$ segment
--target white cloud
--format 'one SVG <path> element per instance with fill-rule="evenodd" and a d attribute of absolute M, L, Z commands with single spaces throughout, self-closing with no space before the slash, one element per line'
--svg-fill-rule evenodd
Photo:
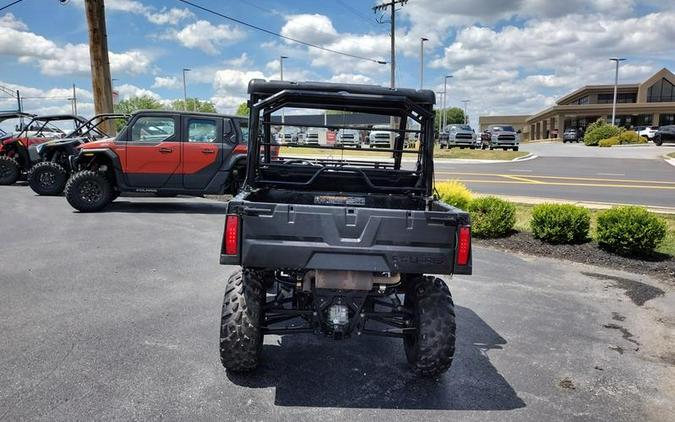
<path fill-rule="evenodd" d="M 214 25 L 207 21 L 200 20 L 186 26 L 180 30 L 170 30 L 160 37 L 164 39 L 175 40 L 185 47 L 199 49 L 209 54 L 217 54 L 222 45 L 243 39 L 246 34 L 238 28 L 224 24 Z"/>
<path fill-rule="evenodd" d="M 364 84 L 373 84 L 373 80 L 369 77 L 364 75 L 359 74 L 345 73 L 342 73 L 331 76 L 330 82 L 339 83 Z"/>
<path fill-rule="evenodd" d="M 297 15 L 291 15 L 286 17 L 287 20 L 281 30 L 281 34 L 288 37 L 317 44 L 324 44 L 333 42 L 338 38 L 338 34 L 332 24 L 331 20 L 326 16 L 318 14 L 301 14 Z"/>
<path fill-rule="evenodd" d="M 27 25 L 21 21 L 16 18 L 12 13 L 8 13 L 0 17 L 0 27 L 10 28 L 19 31 L 24 31 L 28 29 Z"/>
<path fill-rule="evenodd" d="M 170 76 L 165 77 L 157 76 L 154 78 L 154 82 L 151 88 L 161 88 L 176 89 L 181 88 L 183 82 L 176 77 Z"/>
<path fill-rule="evenodd" d="M 130 84 L 124 84 L 117 86 L 115 86 L 115 90 L 118 94 L 121 100 L 127 99 L 132 97 L 147 96 L 152 98 L 156 100 L 161 100 L 161 96 L 154 92 L 150 90 L 143 88 Z"/>
<path fill-rule="evenodd" d="M 46 75 L 79 74 L 86 74 L 90 72 L 89 51 L 87 44 L 66 44 L 61 46 L 43 36 L 28 31 L 25 25 L 15 25 L 9 26 L 0 26 L 0 55 L 5 55 L 17 57 L 20 63 L 33 64 L 40 68 L 41 72 Z M 152 62 L 151 53 L 134 50 L 123 52 L 109 52 L 111 71 L 115 73 L 138 74 L 145 73 L 150 70 Z"/>
<path fill-rule="evenodd" d="M 149 12 L 145 14 L 149 22 L 159 25 L 176 25 L 182 21 L 187 19 L 194 18 L 194 14 L 187 9 L 172 8 L 167 10 L 166 8 L 162 8 L 159 12 Z"/>

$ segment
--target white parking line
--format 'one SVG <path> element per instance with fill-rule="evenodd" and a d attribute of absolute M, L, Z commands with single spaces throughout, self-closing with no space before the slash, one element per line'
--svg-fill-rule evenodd
<path fill-rule="evenodd" d="M 531 172 L 534 170 L 524 169 L 510 169 L 507 171 L 514 172 Z"/>
<path fill-rule="evenodd" d="M 623 173 L 606 173 L 598 172 L 600 173 L 596 173 L 596 175 L 603 176 L 625 176 L 625 174 Z"/>

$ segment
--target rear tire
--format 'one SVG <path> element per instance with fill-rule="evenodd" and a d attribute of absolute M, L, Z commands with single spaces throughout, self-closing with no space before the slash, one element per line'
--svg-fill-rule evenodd
<path fill-rule="evenodd" d="M 14 158 L 3 155 L 0 158 L 0 185 L 11 185 L 15 183 L 18 179 L 20 174 L 20 167 L 18 163 Z"/>
<path fill-rule="evenodd" d="M 259 364 L 263 341 L 262 324 L 265 292 L 260 274 L 253 271 L 239 269 L 228 278 L 225 292 L 221 317 L 220 342 L 220 357 L 222 365 L 229 371 L 236 372 L 248 372 L 254 370 Z"/>
<path fill-rule="evenodd" d="M 104 174 L 86 170 L 73 174 L 68 181 L 65 190 L 66 198 L 70 205 L 82 212 L 94 212 L 102 210 L 105 207 L 113 200 L 113 189 L 110 182 Z"/>
<path fill-rule="evenodd" d="M 28 178 L 29 185 L 33 191 L 39 195 L 53 196 L 61 194 L 64 189 L 68 179 L 66 170 L 60 165 L 54 162 L 39 162 L 32 167 L 29 173 Z"/>
<path fill-rule="evenodd" d="M 455 332 L 456 328 L 454 308 L 451 294 L 443 279 L 427 276 L 415 279 L 405 297 L 405 305 L 414 313 L 414 325 L 417 329 L 404 337 L 404 346 L 407 359 L 413 371 L 417 374 L 423 376 L 436 376 L 448 370 L 452 364 L 455 350 Z"/>
<path fill-rule="evenodd" d="M 656 146 L 661 146 L 662 144 L 662 140 L 660 135 L 656 135 L 653 141 Z"/>

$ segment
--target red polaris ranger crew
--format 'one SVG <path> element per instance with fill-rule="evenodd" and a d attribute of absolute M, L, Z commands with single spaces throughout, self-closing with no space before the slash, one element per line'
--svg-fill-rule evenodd
<path fill-rule="evenodd" d="M 161 196 L 184 195 L 200 196 L 206 194 L 237 193 L 244 176 L 247 150 L 248 124 L 246 118 L 207 113 L 197 113 L 153 110 L 136 112 L 116 138 L 96 141 L 81 145 L 78 153 L 70 157 L 73 173 L 65 188 L 66 198 L 73 207 L 82 212 L 100 211 L 122 193 L 129 192 L 153 193 Z"/>

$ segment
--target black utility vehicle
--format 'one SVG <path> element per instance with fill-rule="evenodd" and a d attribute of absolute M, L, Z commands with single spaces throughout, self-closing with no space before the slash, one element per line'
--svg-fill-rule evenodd
<path fill-rule="evenodd" d="M 78 153 L 78 146 L 84 143 L 111 137 L 112 130 L 105 127 L 107 122 L 115 126 L 118 122 L 125 124 L 130 116 L 126 114 L 108 113 L 97 115 L 90 119 L 79 124 L 74 130 L 67 134 L 64 138 L 46 142 L 35 146 L 39 162 L 32 166 L 28 174 L 28 182 L 33 191 L 40 195 L 58 195 L 62 193 L 71 172 L 70 157 Z"/>
<path fill-rule="evenodd" d="M 443 280 L 426 274 L 471 274 L 471 237 L 468 213 L 438 201 L 433 197 L 434 93 L 426 90 L 392 89 L 374 86 L 253 80 L 249 85 L 250 124 L 247 175 L 242 191 L 228 203 L 220 263 L 240 266 L 227 280 L 221 319 L 220 354 L 222 363 L 229 371 L 251 371 L 259 364 L 264 334 L 320 333 L 338 339 L 360 334 L 401 338 L 409 364 L 417 374 L 435 375 L 446 371 L 451 365 L 455 349 L 455 317 L 451 293 Z M 307 159 L 271 155 L 271 114 L 285 107 L 371 113 L 395 117 L 399 123 L 389 131 L 397 133 L 390 162 L 328 158 Z M 420 150 L 404 150 L 403 141 L 409 132 L 419 134 Z M 408 168 L 401 167 L 403 153 L 414 155 L 418 160 Z M 328 148 L 330 157 L 338 157 L 333 146 L 314 146 L 319 150 Z M 421 130 L 406 129 L 409 119 L 417 122 Z M 326 125 L 320 127 L 335 130 L 352 128 Z M 264 136 L 255 137 L 260 127 Z"/>

